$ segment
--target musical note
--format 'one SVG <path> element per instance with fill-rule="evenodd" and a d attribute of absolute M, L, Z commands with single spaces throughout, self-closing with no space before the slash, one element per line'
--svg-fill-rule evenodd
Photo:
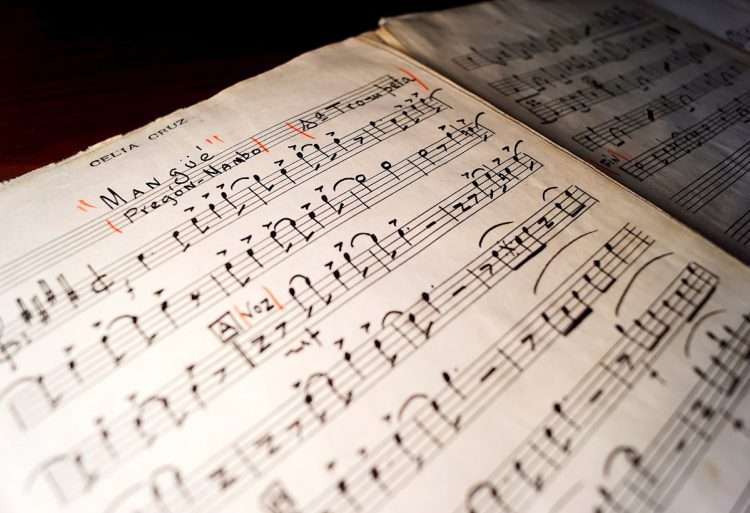
<path fill-rule="evenodd" d="M 589 87 L 557 98 L 542 102 L 534 98 L 523 99 L 517 102 L 538 118 L 542 124 L 553 123 L 567 115 L 577 112 L 589 112 L 592 106 L 643 87 L 643 83 L 649 83 L 692 64 L 696 60 L 710 53 L 712 49 L 701 43 L 689 43 L 679 50 L 675 50 L 668 56 L 637 67 L 631 71 L 617 75 L 616 77 L 601 83 L 593 79 L 587 81 L 585 76 L 583 81 L 588 82 Z M 622 139 L 610 133 L 615 144 Z"/>
<path fill-rule="evenodd" d="M 307 94 L 291 102 L 285 119 L 257 138 L 251 115 L 229 129 L 210 116 L 185 117 L 192 128 L 165 142 L 180 158 L 145 167 L 131 194 L 121 194 L 131 177 L 121 174 L 104 193 L 122 245 L 108 257 L 89 245 L 62 232 L 60 242 L 83 244 L 81 256 L 41 270 L 6 296 L 8 328 L 0 329 L 0 360 L 9 372 L 0 399 L 11 441 L 26 437 L 32 450 L 19 456 L 18 481 L 27 483 L 26 502 L 55 500 L 68 510 L 85 503 L 109 513 L 152 512 L 202 513 L 219 509 L 251 491 L 257 507 L 275 513 L 363 513 L 389 507 L 420 476 L 435 476 L 450 451 L 463 458 L 488 457 L 495 470 L 469 476 L 456 497 L 467 512 L 526 511 L 542 502 L 553 510 L 571 498 L 569 476 L 575 457 L 605 460 L 606 481 L 575 501 L 604 501 L 602 509 L 623 509 L 617 477 L 629 472 L 635 487 L 649 496 L 663 477 L 645 440 L 612 440 L 598 456 L 587 442 L 612 424 L 635 392 L 668 397 L 673 386 L 699 384 L 704 392 L 679 407 L 681 431 L 669 450 L 696 458 L 691 443 L 711 444 L 721 421 L 743 444 L 749 436 L 735 401 L 745 400 L 748 325 L 722 323 L 733 310 L 724 301 L 742 297 L 738 269 L 709 247 L 681 253 L 680 231 L 668 218 L 637 211 L 644 228 L 625 223 L 637 202 L 627 196 L 603 197 L 615 189 L 604 179 L 575 176 L 569 155 L 538 161 L 540 138 L 520 125 L 512 127 L 427 69 L 357 41 L 321 53 L 321 63 L 341 52 L 367 51 L 366 67 L 378 68 L 376 57 L 394 61 L 387 79 L 347 92 L 332 103 L 297 113 Z M 696 43 L 698 36 L 666 26 L 639 8 L 605 7 L 560 27 L 472 48 L 466 65 L 496 64 L 512 101 L 548 120 L 599 115 L 592 106 L 634 93 L 650 100 L 640 116 L 653 125 L 672 107 L 657 88 L 668 73 L 686 77 L 700 59 L 724 66 L 718 47 Z M 640 159 L 626 119 L 618 114 L 604 131 L 595 121 L 585 128 L 591 142 L 601 132 L 619 165 Z M 246 426 L 217 423 L 224 436 L 189 445 L 233 395 L 246 396 Z M 483 425 L 496 427 L 505 445 L 497 454 L 460 442 Z M 689 331 L 706 340 L 675 375 L 671 347 Z M 662 271 L 634 280 L 657 240 L 673 256 Z M 652 62 L 608 80 L 597 72 L 639 52 Z M 119 380 L 161 352 L 174 360 L 148 379 Z M 585 46 L 547 57 L 557 65 L 523 62 L 523 73 L 503 66 L 584 42 Z M 681 89 L 674 109 L 705 111 L 701 97 Z M 80 430 L 65 439 L 53 432 L 74 411 Z M 195 453 L 189 462 L 168 457 L 177 439 Z M 107 166 L 149 160 L 146 147 Z M 660 163 L 674 161 L 680 149 L 673 145 L 654 154 Z M 616 296 L 633 285 L 626 310 L 613 312 Z M 750 107 L 732 106 L 722 116 L 750 117 Z M 682 134 L 691 145 L 702 138 L 700 126 Z M 522 422 L 514 422 L 512 409 L 528 401 Z M 538 291 L 532 284 L 549 267 L 546 286 Z M 151 230 L 132 228 L 130 224 L 148 216 Z M 364 412 L 371 420 L 366 432 L 356 428 Z M 708 304 L 723 317 L 702 318 Z M 592 235 L 571 251 L 563 252 L 582 235 Z M 560 379 L 553 372 L 569 367 L 575 372 Z M 85 224 L 64 229 L 88 235 Z M 303 465 L 316 478 L 300 480 Z M 329 73 L 324 66 L 303 66 L 318 73 Z M 82 220 L 98 212 L 73 211 Z M 274 88 L 262 87 L 275 106 Z M 408 378 L 426 364 L 432 371 Z M 583 359 L 567 345 L 591 355 Z M 299 466 L 303 452 L 313 459 Z M 44 432 L 45 444 L 31 443 Z M 577 477 L 579 489 L 592 484 Z M 722 270 L 720 278 L 703 265 Z M 684 469 L 689 460 L 671 460 Z"/>
<path fill-rule="evenodd" d="M 601 48 L 597 47 L 585 54 L 577 54 L 550 65 L 546 65 L 522 74 L 515 74 L 510 77 L 491 82 L 490 86 L 504 96 L 521 95 L 542 91 L 558 82 L 571 80 L 574 76 L 593 70 L 610 63 L 625 60 L 631 55 L 641 51 L 646 50 L 661 43 L 674 41 L 674 33 L 670 26 L 663 26 L 656 29 L 650 29 L 636 34 L 624 41 L 619 41 L 617 45 L 606 45 Z"/>
<path fill-rule="evenodd" d="M 613 509 L 609 504 L 627 503 L 635 506 L 657 504 L 667 508 L 675 496 L 674 492 L 684 485 L 691 473 L 675 473 L 667 480 L 649 471 L 668 464 L 670 468 L 681 468 L 712 444 L 722 429 L 731 423 L 732 415 L 747 390 L 748 375 L 747 371 L 750 342 L 750 315 L 746 314 L 741 317 L 738 326 L 729 330 L 732 334 L 727 340 L 727 346 L 741 351 L 721 351 L 712 358 L 709 367 L 697 374 L 698 379 L 678 406 L 662 424 L 651 440 L 644 444 L 645 450 L 627 457 L 631 464 L 612 487 L 603 507 Z M 702 279 L 715 280 L 696 264 L 693 269 Z M 614 448 L 609 457 L 620 452 L 628 453 L 627 447 L 623 449 Z M 727 383 L 734 383 L 736 378 L 738 388 L 728 388 Z M 734 394 L 737 389 L 743 389 L 742 394 Z"/>
<path fill-rule="evenodd" d="M 433 454 L 446 446 L 449 441 L 475 417 L 467 412 L 476 412 L 479 403 L 483 409 L 490 405 L 494 396 L 490 391 L 497 387 L 503 389 L 524 370 L 524 361 L 535 359 L 530 350 L 521 363 L 503 359 L 498 361 L 496 356 L 503 356 L 494 349 L 510 344 L 518 335 L 518 328 L 513 328 L 499 341 L 455 375 L 445 372 L 441 374 L 444 388 L 435 396 L 418 393 L 410 395 L 400 408 L 398 418 L 401 424 L 395 432 L 386 436 L 378 447 L 382 447 L 377 457 L 371 457 L 347 471 L 349 490 L 360 490 L 354 497 L 364 511 L 372 504 L 372 494 L 377 497 L 394 486 L 396 477 L 386 472 L 378 472 L 379 485 L 373 481 L 369 472 L 371 468 L 385 469 L 394 467 L 404 458 L 412 469 L 408 475 L 413 476 L 425 466 Z M 541 432 L 542 439 L 533 443 L 541 451 L 545 445 L 553 445 L 558 453 L 570 454 L 573 442 L 570 431 L 582 429 L 566 416 L 562 405 L 556 404 Z M 627 248 L 628 261 L 632 262 L 653 243 L 626 225 L 608 243 L 612 249 L 600 248 L 589 260 L 589 267 L 593 266 L 592 262 L 620 248 Z M 511 464 L 512 473 L 523 482 L 523 486 L 537 493 L 543 489 L 546 478 L 542 473 L 527 472 L 525 461 L 514 457 Z M 321 493 L 314 501 L 318 506 L 335 510 L 339 498 L 332 488 Z M 608 271 L 616 278 L 622 275 L 629 264 L 609 257 L 606 261 Z M 544 332 L 536 306 L 519 326 L 521 330 L 535 325 Z M 585 266 L 575 272 L 578 279 L 571 282 L 578 286 L 590 287 L 581 277 L 588 271 Z M 543 300 L 543 304 L 558 300 L 571 292 L 563 287 L 548 299 Z M 493 481 L 496 497 L 506 497 L 497 482 Z M 402 425 L 407 418 L 417 428 L 408 430 Z M 543 454 L 540 458 L 545 458 L 545 469 L 550 466 L 550 455 Z M 419 296 L 425 311 L 434 312 Z M 397 482 L 403 482 L 404 474 L 400 471 Z M 537 214 L 529 219 L 533 224 L 537 218 Z M 510 373 L 501 369 L 522 370 Z M 488 371 L 488 361 L 494 362 Z M 506 351 L 518 352 L 509 347 Z M 446 308 L 440 306 L 441 313 Z"/>
<path fill-rule="evenodd" d="M 277 455 L 281 453 L 279 426 L 295 426 L 309 435 L 317 428 L 311 422 L 311 417 L 319 425 L 327 423 L 358 398 L 357 392 L 374 379 L 380 379 L 380 374 L 373 369 L 373 362 L 385 369 L 392 369 L 422 346 L 414 343 L 418 337 L 425 341 L 449 323 L 459 313 L 450 305 L 479 297 L 487 292 L 487 288 L 475 289 L 471 296 L 451 296 L 440 291 L 453 289 L 457 283 L 477 280 L 474 276 L 465 274 L 466 266 L 461 266 L 454 271 L 449 280 L 431 291 L 430 300 L 432 307 L 425 302 L 421 293 L 417 293 L 413 304 L 408 310 L 396 312 L 384 321 L 380 330 L 372 335 L 359 347 L 346 351 L 346 356 L 327 372 L 312 373 L 307 380 L 298 382 L 295 386 L 303 395 L 302 402 L 297 394 L 289 398 L 289 403 L 299 405 L 290 411 L 285 421 L 270 417 L 262 423 L 263 431 L 248 433 L 245 439 L 255 441 L 271 435 L 274 447 L 280 447 L 271 454 L 267 441 L 251 457 L 257 462 L 260 457 L 277 462 Z M 200 363 L 188 369 L 188 381 L 183 375 L 176 379 L 183 385 L 168 396 L 154 390 L 153 397 L 168 399 L 168 405 L 181 404 L 179 412 L 162 407 L 149 409 L 149 419 L 154 425 L 158 416 L 164 416 L 174 428 L 187 419 L 193 409 L 203 408 L 226 387 L 238 378 L 217 380 L 207 369 L 200 369 Z M 225 313 L 214 323 L 217 336 L 226 343 L 239 345 L 247 355 L 249 338 L 243 333 L 238 320 Z M 462 415 L 451 412 L 449 407 L 454 401 L 436 397 L 424 403 L 431 416 L 455 433 L 463 427 Z M 140 450 L 138 446 L 121 444 L 117 447 L 118 459 L 114 464 L 108 456 L 106 465 L 97 465 L 97 471 L 101 473 L 109 472 L 128 457 Z M 450 372 L 441 372 L 441 380 L 453 396 L 463 399 L 466 393 Z M 397 229 L 385 237 L 367 238 L 376 249 L 380 244 L 387 253 L 390 244 L 402 240 Z M 132 427 L 132 420 L 126 415 L 110 422 L 108 428 L 112 437 Z M 548 235 L 537 233 L 541 240 L 553 237 L 576 219 L 568 218 L 555 224 Z M 99 453 L 110 452 L 100 444 L 85 443 L 78 446 L 92 457 Z M 368 467 L 368 480 L 381 490 L 388 487 L 385 476 L 378 472 L 378 479 L 373 479 L 370 469 L 382 467 L 376 465 Z M 534 224 L 539 215 L 538 211 L 504 237 L 511 240 L 525 226 Z M 468 263 L 469 267 L 479 266 L 482 260 L 491 259 L 492 248 L 486 248 Z M 218 360 L 231 373 L 238 368 L 235 357 L 229 353 Z M 508 267 L 501 273 L 495 273 L 487 285 L 494 286 L 513 270 Z M 378 356 L 378 360 L 362 359 L 362 351 L 369 351 Z M 311 291 L 307 294 L 322 303 L 327 298 Z M 157 432 L 149 429 L 145 434 L 156 444 Z M 258 366 L 265 356 L 259 353 L 253 356 L 253 363 Z M 356 376 L 355 387 L 341 386 L 338 383 L 352 383 L 349 376 Z M 297 276 L 292 282 L 307 282 L 304 276 Z M 552 203 L 546 203 L 541 210 L 555 208 Z M 232 446 L 245 445 L 240 439 Z M 169 424 L 163 423 L 164 429 L 170 429 Z M 432 432 L 432 428 L 425 424 L 425 428 Z M 405 433 L 401 439 L 406 445 Z M 306 438 L 298 438 L 300 443 Z M 270 317 L 266 324 L 271 325 Z"/>
<path fill-rule="evenodd" d="M 542 419 L 527 438 L 493 471 L 491 483 L 501 497 L 514 497 L 507 505 L 515 511 L 522 511 L 529 503 L 533 494 L 543 488 L 544 483 L 564 471 L 565 463 L 571 459 L 574 447 L 582 443 L 595 432 L 596 428 L 630 392 L 639 378 L 650 375 L 651 367 L 647 364 L 656 360 L 659 351 L 649 347 L 651 340 L 643 336 L 657 336 L 641 330 L 638 335 L 631 336 L 625 335 L 628 331 L 622 328 L 622 335 L 607 351 L 603 358 L 592 367 L 571 389 L 566 391 L 561 400 L 552 404 L 551 412 Z M 633 320 L 633 326 L 646 326 L 656 319 L 671 327 L 669 337 L 673 338 L 687 323 L 686 317 L 662 306 L 665 300 L 689 304 L 676 293 L 685 291 L 681 279 L 691 275 L 696 282 L 692 300 L 711 294 L 718 281 L 717 277 L 697 264 L 691 263 L 682 270 L 651 303 L 639 319 Z M 602 255 L 610 254 L 623 244 L 614 237 L 614 242 L 607 242 L 611 249 L 603 248 L 592 258 L 602 264 Z M 637 237 L 646 248 L 649 244 L 627 226 L 622 232 L 626 238 Z M 623 261 L 610 258 L 607 266 L 619 276 L 623 270 L 615 271 Z M 642 476 L 652 482 L 653 476 L 641 465 L 635 465 Z M 523 489 L 533 490 L 532 494 L 519 492 Z M 535 468 L 533 474 L 525 468 Z"/>
<path fill-rule="evenodd" d="M 143 215 L 133 218 L 132 212 L 138 212 L 156 200 L 172 196 L 177 188 L 190 190 L 209 182 L 213 178 L 222 174 L 213 169 L 228 169 L 262 153 L 255 141 L 264 141 L 266 149 L 271 149 L 298 135 L 286 128 L 285 121 L 280 121 L 252 135 L 227 144 L 227 148 L 214 155 L 205 153 L 187 162 L 193 162 L 193 167 L 175 168 L 167 179 L 159 179 L 138 199 L 126 203 L 120 202 L 112 207 L 116 213 L 114 218 L 111 211 L 88 220 L 81 227 L 83 231 L 71 232 L 61 239 L 40 245 L 31 253 L 23 256 L 3 267 L 0 279 L 1 287 L 11 287 L 39 272 L 50 268 L 80 249 L 74 242 L 78 236 L 90 241 L 93 237 L 99 241 L 115 232 L 101 229 L 102 219 L 109 217 L 117 225 L 135 222 L 148 217 Z M 392 90 L 406 86 L 412 81 L 406 77 L 406 82 L 389 75 L 384 75 L 365 84 L 357 86 L 340 97 L 334 98 L 298 114 L 289 119 L 314 119 L 317 126 L 347 115 L 386 97 L 380 92 L 385 88 Z M 432 98 L 422 99 L 433 108 L 436 102 Z M 430 116 L 437 112 L 433 109 L 424 111 L 424 116 Z M 197 164 L 210 162 L 212 167 L 206 169 Z"/>
<path fill-rule="evenodd" d="M 473 48 L 471 53 L 452 58 L 454 63 L 468 72 L 491 64 L 507 65 L 510 61 L 517 59 L 529 59 L 539 53 L 547 51 L 556 51 L 564 46 L 577 44 L 582 41 L 617 27 L 634 25 L 642 20 L 642 16 L 634 11 L 628 11 L 616 6 L 594 13 L 593 24 L 587 20 L 562 29 L 549 29 L 548 33 L 539 38 L 530 35 L 526 40 L 507 42 L 500 42 L 497 46 L 480 49 Z"/>
<path fill-rule="evenodd" d="M 719 107 L 711 114 L 693 124 L 675 133 L 668 139 L 659 143 L 640 154 L 637 158 L 630 160 L 619 166 L 621 170 L 641 181 L 645 180 L 657 173 L 681 158 L 689 154 L 695 149 L 707 143 L 736 124 L 743 121 L 746 116 L 745 110 L 750 108 L 750 92 L 745 92 Z"/>
<path fill-rule="evenodd" d="M 288 254 L 285 250 L 288 244 L 300 245 L 314 241 L 312 236 L 308 241 L 310 219 L 308 215 L 303 215 L 294 220 L 297 229 L 291 228 L 290 217 L 276 226 L 284 233 L 275 235 L 277 251 L 264 250 L 263 261 L 253 248 L 244 250 L 170 296 L 164 296 L 154 305 L 138 314 L 139 325 L 147 321 L 142 327 L 154 335 L 150 343 L 164 340 L 197 312 L 204 311 L 239 289 L 249 286 L 250 275 L 257 281 L 264 273 L 283 263 Z M 124 332 L 118 334 L 116 342 L 106 337 L 104 344 L 100 339 L 96 345 L 77 349 L 76 360 L 80 379 L 63 380 L 60 384 L 64 399 L 69 400 L 74 397 L 73 391 L 80 391 L 94 384 L 112 370 L 98 364 L 100 348 L 111 349 L 115 343 L 118 348 L 108 353 L 117 367 L 137 356 L 150 346 L 137 343 L 140 337 L 137 332 Z M 373 194 L 379 202 L 388 197 L 388 191 L 395 192 L 398 187 L 424 176 L 415 170 L 406 168 L 408 180 L 386 182 L 379 181 L 377 187 L 370 187 L 369 193 L 363 186 L 364 180 L 356 177 L 353 182 L 363 187 L 362 196 Z M 441 166 L 460 154 L 460 150 L 479 144 L 484 141 L 472 134 L 455 138 L 448 144 L 453 154 L 436 161 L 435 166 Z M 354 209 L 348 217 L 326 222 L 326 228 L 317 233 L 329 231 L 353 218 L 353 214 L 361 212 Z M 332 275 L 343 288 L 348 287 L 341 269 L 334 269 Z M 319 218 L 324 218 L 328 205 L 323 203 L 315 207 L 310 206 L 308 212 L 313 211 L 319 212 Z M 395 259 L 395 248 L 386 250 L 381 243 L 378 251 Z M 395 235 L 403 241 L 405 236 L 404 228 L 399 228 Z M 166 325 L 153 315 L 157 311 L 164 319 Z M 268 247 L 263 241 L 259 241 L 255 247 Z M 238 269 L 247 269 L 247 275 L 238 273 Z M 99 273 L 98 278 L 103 281 L 109 278 Z M 63 371 L 68 372 L 67 367 L 63 366 L 55 374 Z M 250 243 L 250 237 L 244 237 L 245 242 Z M 183 308 L 188 303 L 192 305 L 190 309 Z M 359 266 L 356 261 L 352 260 L 353 265 Z M 269 240 L 275 240 L 269 233 Z"/>
<path fill-rule="evenodd" d="M 132 281 L 145 274 L 153 272 L 176 256 L 217 235 L 240 215 L 229 217 L 226 213 L 235 211 L 246 217 L 271 200 L 280 197 L 319 174 L 334 168 L 355 155 L 368 150 L 376 144 L 401 133 L 388 127 L 393 116 L 387 115 L 371 122 L 383 130 L 383 136 L 377 140 L 370 138 L 361 145 L 353 146 L 345 143 L 365 132 L 362 127 L 340 137 L 339 143 L 350 149 L 346 154 L 339 154 L 335 160 L 330 160 L 330 147 L 326 145 L 310 146 L 305 148 L 305 158 L 309 160 L 312 154 L 321 155 L 313 165 L 315 169 L 310 174 L 308 165 L 301 157 L 282 168 L 287 172 L 283 177 L 275 167 L 270 173 L 257 173 L 258 180 L 249 176 L 239 177 L 232 182 L 231 192 L 223 191 L 221 204 L 208 203 L 204 209 L 194 205 L 184 209 L 189 215 L 189 219 L 166 231 L 137 248 L 137 255 L 143 255 L 143 259 L 136 258 L 139 262 L 139 268 L 135 269 L 124 264 L 126 256 L 111 262 L 99 271 L 89 264 L 89 270 L 95 278 L 85 285 L 91 290 L 80 289 L 76 292 L 78 309 L 68 304 L 57 302 L 53 308 L 47 307 L 43 309 L 45 321 L 33 327 L 36 334 L 49 333 L 60 319 L 68 320 L 85 312 L 96 303 L 92 298 L 103 292 L 112 293 L 124 287 L 127 281 Z M 469 148 L 485 141 L 470 133 L 453 142 L 453 154 L 435 165 L 443 165 L 457 156 L 456 150 Z M 447 105 L 432 94 L 426 101 L 426 105 Z M 420 119 L 426 119 L 438 112 L 432 108 L 424 111 Z M 18 335 L 19 326 L 12 325 L 8 330 L 8 334 Z M 393 112 L 397 121 L 404 117 L 399 109 Z M 416 166 L 410 165 L 406 170 L 419 172 Z M 240 185 L 252 182 L 250 186 L 233 188 L 236 183 Z M 315 213 L 313 222 L 320 222 L 321 217 Z M 491 133 L 482 127 L 481 134 Z M 385 198 L 372 192 L 381 201 Z M 173 244 L 163 244 L 167 238 Z M 410 113 L 410 118 L 415 119 L 416 114 Z M 214 175 L 219 176 L 222 171 L 216 171 Z M 201 197 L 209 198 L 207 193 Z"/>

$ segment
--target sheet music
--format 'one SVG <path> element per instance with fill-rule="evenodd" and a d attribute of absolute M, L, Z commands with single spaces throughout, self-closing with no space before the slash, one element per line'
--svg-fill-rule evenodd
<path fill-rule="evenodd" d="M 354 39 L 309 53 L 276 70 L 233 86 L 215 97 L 7 185 L 0 205 L 7 239 L 2 252 L 0 407 L 0 510 L 93 513 L 512 511 L 639 511 L 660 503 L 666 511 L 685 511 L 685 504 L 716 512 L 747 503 L 750 440 L 747 366 L 750 347 L 750 271 L 741 263 L 590 167 L 430 70 L 386 47 Z"/>
<path fill-rule="evenodd" d="M 711 3 L 710 16 L 706 16 L 706 4 L 697 0 L 650 0 L 651 3 L 676 15 L 691 22 L 695 25 L 709 32 L 728 43 L 742 50 L 750 50 L 750 4 L 742 0 L 725 0 Z"/>
<path fill-rule="evenodd" d="M 750 81 L 748 56 L 667 14 L 637 2 L 544 2 L 529 1 L 486 3 L 440 12 L 410 15 L 383 20 L 384 33 L 412 55 L 588 161 L 703 234 L 745 262 L 750 264 L 750 176 L 746 176 L 746 154 L 750 133 L 748 104 Z"/>

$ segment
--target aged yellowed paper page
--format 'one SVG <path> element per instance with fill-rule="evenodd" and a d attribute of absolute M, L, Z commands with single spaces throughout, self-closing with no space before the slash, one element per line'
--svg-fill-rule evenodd
<path fill-rule="evenodd" d="M 381 32 L 397 42 L 405 51 L 596 166 L 746 262 L 750 264 L 750 177 L 747 173 L 750 156 L 750 56 L 666 13 L 637 2 L 561 1 L 511 0 L 482 3 L 445 11 L 410 15 L 383 20 Z"/>
<path fill-rule="evenodd" d="M 745 0 L 721 0 L 708 4 L 699 0 L 649 0 L 649 2 L 684 19 L 705 30 L 728 43 L 742 50 L 750 50 L 750 4 Z"/>
<path fill-rule="evenodd" d="M 12 183 L 0 190 L 6 242 L 1 255 L 0 508 L 4 513 L 49 512 L 89 513 L 523 511 L 730 510 L 750 476 L 747 388 L 750 339 L 750 272 L 744 265 L 595 170 L 416 62 L 369 42 L 349 40 L 303 56 L 272 72 L 236 85 L 213 98 Z"/>

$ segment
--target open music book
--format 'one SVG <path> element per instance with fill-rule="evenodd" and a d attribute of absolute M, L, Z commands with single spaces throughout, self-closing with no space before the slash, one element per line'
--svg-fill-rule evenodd
<path fill-rule="evenodd" d="M 750 55 L 688 22 L 642 3 L 540 3 L 524 0 L 384 19 L 379 30 L 319 49 L 145 126 L 15 180 L 0 190 L 6 238 L 0 254 L 0 512 L 263 513 L 666 511 L 746 512 L 750 504 L 750 268 L 750 187 L 746 173 L 750 150 Z"/>

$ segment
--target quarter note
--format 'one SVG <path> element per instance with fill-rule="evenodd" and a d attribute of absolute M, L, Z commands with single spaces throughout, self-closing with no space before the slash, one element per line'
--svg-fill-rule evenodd
<path fill-rule="evenodd" d="M 199 233 L 203 234 L 207 232 L 210 228 L 210 227 L 207 223 L 205 227 L 206 228 L 202 228 L 198 225 L 198 221 L 197 217 L 193 217 L 189 220 Z"/>
<path fill-rule="evenodd" d="M 576 217 L 586 206 L 578 199 L 574 197 L 570 191 L 566 189 L 564 193 L 567 199 L 565 200 L 566 206 L 561 203 L 555 203 L 555 206 L 566 214 L 571 217 Z M 573 210 L 568 210 L 567 203 L 571 203 L 575 206 L 571 209 Z"/>
<path fill-rule="evenodd" d="M 314 304 L 310 304 L 310 306 L 306 307 L 298 295 L 296 290 L 292 285 L 297 278 L 302 279 L 305 284 L 324 305 L 329 305 L 332 299 L 332 294 L 330 293 L 326 296 L 322 295 L 312 283 L 309 277 L 301 274 L 296 274 L 290 278 L 288 291 L 290 295 L 302 310 L 306 312 L 308 318 L 312 316 Z"/>
<path fill-rule="evenodd" d="M 144 267 L 148 272 L 151 269 L 145 261 L 145 255 L 142 253 L 141 253 L 137 255 L 137 259 Z"/>
<path fill-rule="evenodd" d="M 225 269 L 230 276 L 235 280 L 240 287 L 245 287 L 250 281 L 250 277 L 249 275 L 242 279 L 237 276 L 233 270 L 234 266 L 230 261 L 226 261 L 224 265 Z"/>
<path fill-rule="evenodd" d="M 179 243 L 182 248 L 183 253 L 184 252 L 190 247 L 190 243 L 186 243 L 182 242 L 179 238 L 180 234 L 179 230 L 175 230 L 172 234 L 172 237 Z"/>
<path fill-rule="evenodd" d="M 430 295 L 426 292 L 422 292 L 421 295 L 421 299 L 431 307 L 435 312 L 439 314 L 440 312 L 439 308 L 436 307 L 430 300 Z"/>
<path fill-rule="evenodd" d="M 382 343 L 379 339 L 375 338 L 373 341 L 373 345 L 378 353 L 389 363 L 391 367 L 395 367 L 396 360 L 399 354 L 395 352 L 391 356 L 387 355 L 383 347 Z"/>
<path fill-rule="evenodd" d="M 275 185 L 273 184 L 267 185 L 263 183 L 261 177 L 257 174 L 253 174 L 253 179 L 268 192 L 272 191 Z"/>

